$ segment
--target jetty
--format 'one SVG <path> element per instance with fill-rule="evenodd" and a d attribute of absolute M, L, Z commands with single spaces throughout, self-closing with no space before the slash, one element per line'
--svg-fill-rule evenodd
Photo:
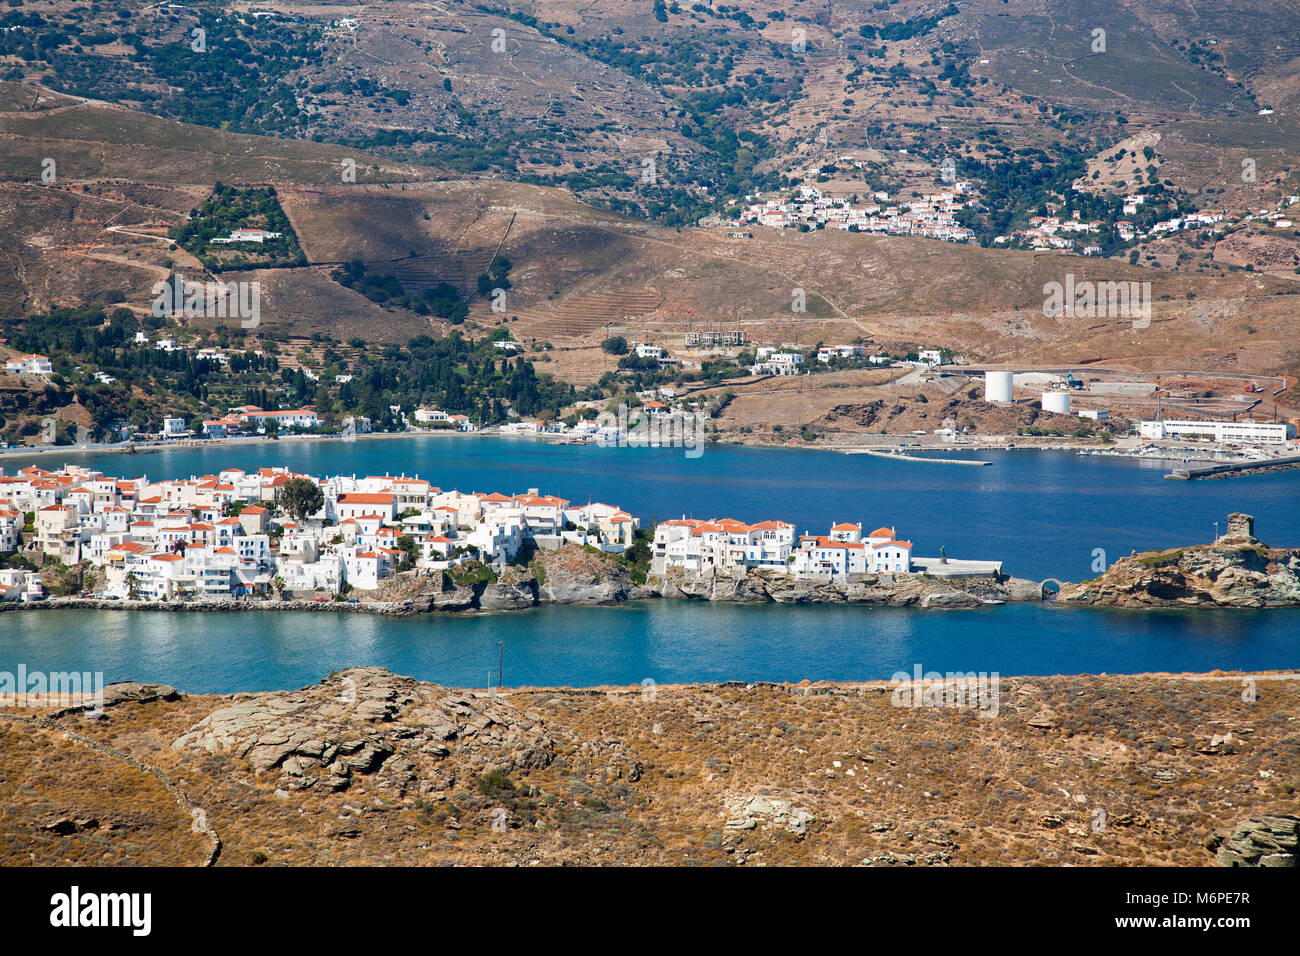
<path fill-rule="evenodd" d="M 884 451 L 869 449 L 846 449 L 845 454 L 859 454 L 902 461 L 975 466 L 983 466 L 990 465 L 991 461 L 972 459 L 962 459 L 940 458 L 911 455 L 897 451 Z"/>
<path fill-rule="evenodd" d="M 1300 467 L 1300 453 L 1272 458 L 1232 462 L 1224 462 L 1175 468 L 1163 477 L 1170 480 L 1190 480 L 1229 477 L 1253 472 L 1283 470 Z"/>

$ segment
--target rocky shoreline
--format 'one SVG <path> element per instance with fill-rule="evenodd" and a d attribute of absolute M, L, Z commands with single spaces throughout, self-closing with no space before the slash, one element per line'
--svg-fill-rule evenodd
<path fill-rule="evenodd" d="M 634 582 L 631 567 L 611 556 L 572 545 L 553 551 L 541 551 L 526 567 L 508 566 L 493 579 L 458 584 L 445 572 L 405 572 L 395 584 L 355 602 L 313 599 L 176 600 L 160 602 L 57 597 L 34 603 L 0 602 L 0 611 L 78 609 L 195 612 L 285 611 L 363 613 L 402 617 L 437 612 L 485 612 L 522 610 L 549 605 L 607 606 L 659 598 L 735 604 L 838 605 L 963 609 L 1044 600 L 1043 582 L 1004 576 L 948 578 L 922 574 L 863 574 L 832 582 L 796 578 L 767 571 L 696 576 L 674 571 Z M 1300 548 L 1273 549 L 1253 538 L 1253 517 L 1233 513 L 1226 533 L 1212 544 L 1133 554 L 1116 562 L 1098 578 L 1078 584 L 1062 583 L 1057 601 L 1066 605 L 1129 608 L 1221 607 L 1264 608 L 1300 606 Z"/>
<path fill-rule="evenodd" d="M 192 598 L 162 602 L 56 597 L 41 602 L 0 604 L 0 610 L 49 610 L 65 608 L 197 612 L 290 611 L 361 613 L 402 616 L 439 612 L 477 612 L 521 610 L 550 605 L 606 606 L 662 598 L 741 604 L 827 604 L 958 609 L 971 609 L 999 603 L 1042 600 L 1041 584 L 1023 579 L 986 577 L 951 579 L 924 575 L 863 574 L 846 583 L 823 583 L 756 571 L 741 575 L 689 576 L 679 573 L 649 577 L 643 585 L 634 583 L 630 567 L 611 558 L 572 545 L 555 551 L 541 552 L 528 567 L 508 567 L 493 581 L 459 585 L 444 573 L 414 573 L 371 598 L 356 601 L 286 599 L 206 600 Z"/>
<path fill-rule="evenodd" d="M 1300 607 L 1300 548 L 1270 548 L 1253 536 L 1253 516 L 1236 513 L 1229 516 L 1227 532 L 1211 544 L 1137 553 L 1116 562 L 1098 578 L 1078 584 L 1063 586 L 1057 601 L 1070 605 L 1143 609 L 1194 607 L 1219 608 L 1267 608 Z"/>

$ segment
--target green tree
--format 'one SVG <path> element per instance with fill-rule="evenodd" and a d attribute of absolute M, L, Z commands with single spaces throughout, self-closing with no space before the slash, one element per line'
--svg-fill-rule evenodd
<path fill-rule="evenodd" d="M 415 564 L 419 556 L 419 549 L 413 537 L 409 535 L 399 535 L 396 541 L 396 548 L 406 554 L 403 560 L 403 566 L 409 566 Z"/>
<path fill-rule="evenodd" d="M 287 481 L 281 494 L 281 503 L 287 513 L 299 522 L 320 510 L 324 503 L 323 493 L 316 483 L 305 477 L 296 477 Z"/>

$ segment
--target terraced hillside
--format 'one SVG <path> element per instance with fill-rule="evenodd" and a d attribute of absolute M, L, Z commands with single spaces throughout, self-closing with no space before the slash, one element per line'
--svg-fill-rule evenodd
<path fill-rule="evenodd" d="M 573 295 L 557 301 L 547 308 L 522 309 L 511 315 L 520 322 L 515 334 L 541 339 L 558 339 L 566 341 L 580 341 L 589 339 L 613 327 L 624 327 L 638 317 L 654 311 L 662 300 L 662 296 L 652 289 Z"/>

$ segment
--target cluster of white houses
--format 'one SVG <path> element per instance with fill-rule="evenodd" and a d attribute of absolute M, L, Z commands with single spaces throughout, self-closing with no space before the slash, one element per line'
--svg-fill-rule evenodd
<path fill-rule="evenodd" d="M 751 373 L 783 376 L 799 374 L 803 369 L 805 356 L 793 346 L 784 345 L 779 347 L 765 346 L 756 349 L 754 362 L 750 367 Z M 860 345 L 830 345 L 819 347 L 815 356 L 818 363 L 827 364 L 838 362 L 865 361 L 874 366 L 890 366 L 895 360 L 888 354 L 869 354 L 867 349 Z M 924 349 L 919 352 L 917 364 L 932 366 L 943 363 L 943 353 L 937 349 Z"/>
<path fill-rule="evenodd" d="M 315 411 L 307 407 L 293 409 L 265 410 L 255 406 L 241 406 L 232 409 L 227 415 L 219 419 L 203 421 L 203 434 L 210 438 L 224 438 L 246 433 L 256 433 L 265 430 L 267 424 L 273 422 L 278 429 L 310 429 L 318 426 L 320 421 Z"/>
<path fill-rule="evenodd" d="M 273 590 L 341 592 L 345 585 L 372 591 L 404 566 L 438 570 L 472 558 L 494 563 L 513 560 L 528 541 L 539 547 L 557 547 L 568 541 L 618 554 L 632 544 L 640 521 L 618 507 L 597 502 L 578 505 L 533 489 L 516 495 L 446 492 L 419 478 L 400 476 L 336 476 L 314 480 L 324 494 L 320 510 L 298 522 L 282 514 L 281 497 L 295 474 L 286 468 L 226 469 L 217 474 L 182 479 L 114 478 L 73 465 L 55 472 L 29 467 L 12 476 L 0 475 L 0 553 L 28 548 L 69 564 L 84 560 L 103 570 L 102 596 L 165 601 L 185 594 L 213 600 L 260 594 Z M 23 580 L 24 593 L 40 593 L 39 581 Z M 34 515 L 32 533 L 25 544 L 22 533 L 29 514 Z"/>
<path fill-rule="evenodd" d="M 283 514 L 285 488 L 298 476 L 287 468 L 225 469 L 218 474 L 176 479 L 116 478 L 72 465 L 55 471 L 29 467 L 12 476 L 0 475 L 0 552 L 37 551 L 69 565 L 83 560 L 101 570 L 98 597 L 168 601 L 185 595 L 215 601 L 278 591 L 339 593 L 351 588 L 375 590 L 402 568 L 443 569 L 471 559 L 500 564 L 515 559 L 527 545 L 554 549 L 567 541 L 618 554 L 634 544 L 639 520 L 616 506 L 596 502 L 579 505 L 534 489 L 514 495 L 444 491 L 415 476 L 315 477 L 324 501 L 316 513 L 297 521 Z M 797 535 L 793 524 L 777 520 L 749 524 L 729 518 L 707 520 L 683 518 L 658 524 L 653 539 L 651 570 L 658 575 L 676 569 L 693 574 L 742 573 L 755 569 L 822 578 L 867 573 L 908 573 L 916 569 L 911 545 L 886 526 L 864 534 L 862 524 L 836 523 L 826 535 Z M 0 573 L 0 598 L 40 599 L 42 583 L 33 571 Z"/>
<path fill-rule="evenodd" d="M 831 527 L 828 535 L 796 535 L 794 525 L 778 520 L 750 524 L 727 518 L 704 520 L 683 518 L 660 523 L 655 529 L 651 570 L 658 575 L 676 569 L 695 574 L 738 573 L 764 569 L 803 576 L 831 577 L 865 573 L 911 573 L 913 543 L 898 539 L 893 528 L 882 527 L 864 534 L 861 523 L 840 523 Z"/>
<path fill-rule="evenodd" d="M 958 242 L 975 242 L 975 233 L 958 222 L 955 217 L 965 204 L 957 198 L 969 190 L 969 182 L 956 182 L 952 192 L 923 195 L 902 205 L 883 205 L 890 199 L 885 192 L 875 192 L 873 202 L 856 203 L 845 197 L 834 197 L 809 184 L 801 185 L 793 195 L 749 204 L 729 225 L 734 228 L 753 223 L 778 229 L 805 226 L 894 235 L 920 236 Z"/>

